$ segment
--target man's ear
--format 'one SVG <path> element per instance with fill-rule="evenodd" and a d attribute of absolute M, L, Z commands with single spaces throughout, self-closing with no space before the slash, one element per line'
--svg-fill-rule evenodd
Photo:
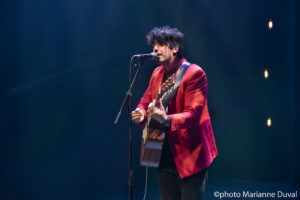
<path fill-rule="evenodd" d="M 176 46 L 172 48 L 172 50 L 173 54 L 174 54 L 178 53 L 179 49 L 179 46 L 177 44 Z"/>

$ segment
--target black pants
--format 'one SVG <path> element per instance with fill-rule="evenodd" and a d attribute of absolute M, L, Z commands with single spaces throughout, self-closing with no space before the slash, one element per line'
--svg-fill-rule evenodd
<path fill-rule="evenodd" d="M 208 174 L 208 170 L 207 168 L 203 170 L 198 173 L 186 178 L 182 179 L 180 179 L 177 169 L 167 168 L 159 168 L 158 171 L 158 177 L 160 193 L 161 200 L 198 200 L 202 199 Z"/>

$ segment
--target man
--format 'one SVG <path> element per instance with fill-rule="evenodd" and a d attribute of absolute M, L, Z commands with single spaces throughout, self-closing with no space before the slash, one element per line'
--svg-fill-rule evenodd
<path fill-rule="evenodd" d="M 182 58 L 182 43 L 184 35 L 177 29 L 166 26 L 153 28 L 147 36 L 148 44 L 153 45 L 153 52 L 157 54 L 158 61 L 161 65 L 154 70 L 150 80 L 149 85 L 136 109 L 132 113 L 132 120 L 140 125 L 146 120 L 147 112 L 166 129 L 166 135 L 158 170 L 158 178 L 160 191 L 162 200 L 195 200 L 201 199 L 203 194 L 207 177 L 207 169 L 217 155 L 217 151 L 207 106 L 207 82 L 205 72 L 199 66 L 192 64 L 187 68 L 178 88 L 175 94 L 168 103 L 167 114 L 160 101 L 154 102 L 158 89 L 169 76 L 177 72 L 181 65 L 186 60 Z"/>

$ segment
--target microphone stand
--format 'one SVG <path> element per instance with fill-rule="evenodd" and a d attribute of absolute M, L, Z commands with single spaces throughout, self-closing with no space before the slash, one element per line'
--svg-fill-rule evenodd
<path fill-rule="evenodd" d="M 144 62 L 144 58 L 140 58 L 140 61 L 134 76 L 133 80 L 131 82 L 131 67 L 134 56 L 131 59 L 130 67 L 129 82 L 129 88 L 123 101 L 119 112 L 114 122 L 114 124 L 117 124 L 121 115 L 122 112 L 125 106 L 127 105 L 128 111 L 128 115 L 129 123 L 128 128 L 129 126 L 129 149 L 128 166 L 129 170 L 128 175 L 129 197 L 129 200 L 132 200 L 133 196 L 133 179 L 132 160 L 132 122 L 131 117 L 132 105 L 132 101 L 131 96 L 132 98 L 132 94 L 131 92 L 137 77 Z"/>

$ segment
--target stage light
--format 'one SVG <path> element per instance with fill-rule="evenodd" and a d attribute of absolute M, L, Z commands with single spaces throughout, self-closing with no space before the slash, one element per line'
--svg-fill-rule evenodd
<path fill-rule="evenodd" d="M 264 78 L 267 79 L 269 77 L 269 73 L 267 69 L 265 69 L 264 72 Z"/>
<path fill-rule="evenodd" d="M 271 29 L 273 28 L 273 21 L 270 19 L 268 23 L 268 28 Z"/>
<path fill-rule="evenodd" d="M 272 124 L 271 119 L 272 118 L 268 117 L 267 122 L 267 126 L 270 127 L 271 127 Z"/>

